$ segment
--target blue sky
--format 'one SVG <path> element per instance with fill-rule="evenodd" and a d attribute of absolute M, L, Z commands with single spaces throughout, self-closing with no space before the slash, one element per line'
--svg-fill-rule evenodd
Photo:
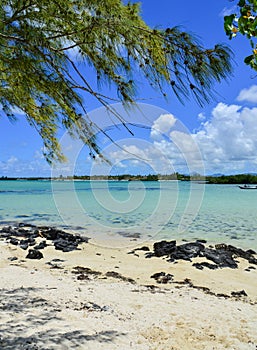
<path fill-rule="evenodd" d="M 107 155 L 112 162 L 112 167 L 107 167 L 97 161 L 93 163 L 88 156 L 88 151 L 82 148 L 80 144 L 72 141 L 65 136 L 61 141 L 65 152 L 71 158 L 68 163 L 57 167 L 54 171 L 55 175 L 61 174 L 65 175 L 97 173 L 140 173 L 159 172 L 163 173 L 195 171 L 203 172 L 207 174 L 218 173 L 232 173 L 257 172 L 257 79 L 254 72 L 247 67 L 243 62 L 244 57 L 250 54 L 250 47 L 246 39 L 239 37 L 229 41 L 225 35 L 223 28 L 223 14 L 230 11 L 237 1 L 219 0 L 206 2 L 202 0 L 177 2 L 166 0 L 142 0 L 142 15 L 146 22 L 153 27 L 169 27 L 180 25 L 199 36 L 204 46 L 211 47 L 218 43 L 225 43 L 230 45 L 235 54 L 234 74 L 229 81 L 218 84 L 213 88 L 218 92 L 218 98 L 202 108 L 198 106 L 194 100 L 186 101 L 184 105 L 180 104 L 170 92 L 167 101 L 162 98 L 160 94 L 143 83 L 139 84 L 141 95 L 145 98 L 144 103 L 153 105 L 153 113 L 149 112 L 149 106 L 145 105 L 141 106 L 145 113 L 151 114 L 151 119 L 143 122 L 137 114 L 133 115 L 132 119 L 139 120 L 141 124 L 147 123 L 147 128 L 134 128 L 135 136 L 131 137 L 122 129 L 113 129 L 111 134 L 117 142 L 119 147 L 115 147 L 102 137 L 100 141 Z M 51 176 L 51 169 L 42 156 L 42 141 L 34 129 L 29 126 L 23 116 L 18 115 L 18 121 L 13 124 L 5 118 L 1 117 L 0 142 L 0 176 Z M 101 106 L 90 100 L 86 107 L 90 112 Z M 161 136 L 153 127 L 158 126 Z"/>

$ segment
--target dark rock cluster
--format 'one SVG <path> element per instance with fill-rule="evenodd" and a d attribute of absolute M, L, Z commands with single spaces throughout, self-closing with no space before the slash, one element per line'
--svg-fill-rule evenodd
<path fill-rule="evenodd" d="M 78 249 L 79 244 L 88 242 L 88 238 L 79 236 L 80 235 L 74 235 L 58 229 L 52 227 L 42 226 L 38 226 L 27 224 L 20 223 L 19 225 L 15 226 L 9 226 L 3 227 L 0 231 L 0 238 L 3 238 L 11 244 L 18 246 L 22 249 L 26 250 L 29 248 L 33 247 L 33 249 L 29 249 L 28 254 L 25 258 L 32 259 L 39 259 L 43 258 L 42 250 L 49 245 L 54 245 L 56 250 L 60 250 L 64 252 L 69 252 Z M 36 239 L 40 239 L 42 240 L 38 243 L 37 243 Z"/>
<path fill-rule="evenodd" d="M 79 266 L 75 266 L 77 267 L 74 267 L 72 272 L 76 275 L 78 280 L 88 280 L 96 278 L 101 276 L 101 278 L 111 277 L 115 279 L 117 279 L 134 284 L 137 283 L 132 278 L 124 276 L 117 272 L 113 271 L 108 271 L 104 274 L 101 272 L 93 270 L 87 267 Z"/>
<path fill-rule="evenodd" d="M 56 250 L 60 250 L 64 252 L 67 252 L 72 251 L 78 249 L 78 245 L 82 243 L 88 243 L 88 238 L 84 237 L 82 237 L 79 235 L 74 235 L 58 229 L 51 227 L 43 226 L 45 227 L 39 227 L 40 233 L 40 235 L 48 240 L 53 242 L 54 245 Z"/>
<path fill-rule="evenodd" d="M 124 276 L 117 272 L 113 271 L 107 271 L 105 275 L 106 277 L 110 277 L 121 280 L 125 282 L 128 282 L 133 284 L 137 283 L 132 278 Z"/>
<path fill-rule="evenodd" d="M 29 249 L 29 251 L 26 257 L 28 259 L 42 259 L 43 257 L 42 251 L 41 253 L 39 250 L 33 249 Z"/>
<path fill-rule="evenodd" d="M 73 273 L 77 276 L 77 280 L 88 280 L 93 279 L 100 276 L 102 273 L 98 271 L 93 270 L 87 267 L 80 266 L 76 266 L 75 268 L 74 266 L 72 273 Z"/>
<path fill-rule="evenodd" d="M 256 252 L 252 250 L 244 250 L 240 248 L 235 247 L 231 245 L 221 244 L 217 245 L 214 247 L 208 247 L 205 245 L 206 241 L 202 240 L 198 240 L 194 242 L 186 243 L 178 245 L 175 240 L 170 241 L 162 241 L 154 243 L 153 252 L 146 254 L 146 257 L 154 257 L 152 256 L 161 257 L 167 257 L 169 262 L 174 262 L 181 259 L 183 260 L 192 261 L 193 258 L 199 257 L 203 257 L 212 262 L 210 263 L 206 261 L 193 263 L 193 265 L 198 269 L 202 269 L 205 267 L 210 269 L 225 268 L 223 267 L 233 268 L 233 269 L 238 267 L 238 263 L 237 258 L 242 258 L 247 260 L 251 264 L 257 265 L 257 260 L 255 257 Z"/>
<path fill-rule="evenodd" d="M 151 276 L 151 278 L 155 279 L 157 283 L 163 284 L 167 284 L 167 283 L 172 281 L 174 276 L 171 274 L 163 272 L 158 272 L 160 273 L 156 273 Z"/>

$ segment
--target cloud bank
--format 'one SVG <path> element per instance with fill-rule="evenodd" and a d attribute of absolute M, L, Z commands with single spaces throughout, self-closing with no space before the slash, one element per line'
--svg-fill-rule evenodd
<path fill-rule="evenodd" d="M 213 109 L 209 115 L 204 111 L 198 115 L 199 126 L 197 130 L 190 132 L 178 120 L 175 115 L 167 113 L 156 116 L 148 135 L 134 137 L 123 139 L 121 134 L 117 135 L 119 148 L 112 144 L 107 146 L 104 150 L 113 164 L 112 168 L 119 173 L 125 173 L 129 172 L 138 173 L 153 172 L 165 174 L 175 172 L 189 173 L 196 172 L 207 174 L 220 173 L 228 174 L 248 172 L 257 172 L 257 107 L 253 106 L 257 101 L 257 84 L 245 89 L 241 90 L 237 98 L 237 104 L 218 103 Z M 47 176 L 51 174 L 49 166 L 42 157 L 42 152 L 35 150 L 33 158 L 25 161 L 21 156 L 14 154 L 0 161 L 0 176 Z M 86 156 L 76 162 L 76 169 L 68 163 L 57 168 L 63 175 L 99 173 L 105 173 L 109 171 L 102 164 L 98 165 Z M 70 141 L 70 147 L 74 146 L 74 141 Z"/>
<path fill-rule="evenodd" d="M 204 165 L 205 174 L 210 174 L 218 172 L 226 174 L 233 173 L 255 171 L 257 164 L 257 107 L 250 108 L 237 104 L 232 104 L 218 103 L 213 109 L 211 115 L 200 114 L 200 121 L 202 121 L 197 131 L 191 133 L 174 129 L 176 119 L 174 115 L 170 114 L 162 115 L 154 121 L 151 131 L 150 136 L 149 144 L 143 148 L 136 145 L 129 145 L 125 143 L 121 146 L 130 151 L 133 149 L 133 153 L 139 157 L 147 158 L 151 167 L 157 172 L 164 173 L 169 173 L 173 171 L 184 172 L 199 172 Z M 247 89 L 243 89 L 239 94 L 237 100 L 243 102 L 245 101 L 253 103 L 257 102 L 257 86 L 255 85 Z M 132 158 L 124 151 L 117 151 L 109 154 L 114 162 L 121 162 L 122 160 Z"/>

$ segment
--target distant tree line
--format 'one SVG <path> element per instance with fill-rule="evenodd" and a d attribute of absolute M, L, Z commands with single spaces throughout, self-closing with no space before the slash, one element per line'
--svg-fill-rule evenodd
<path fill-rule="evenodd" d="M 186 181 L 205 182 L 211 184 L 257 184 L 257 175 L 253 174 L 240 174 L 232 175 L 210 176 L 203 176 L 199 174 L 188 175 L 177 173 L 173 173 L 164 175 L 163 174 L 133 175 L 129 174 L 113 175 L 95 175 L 91 176 L 87 175 L 83 175 L 65 176 L 61 175 L 58 177 L 53 178 L 49 177 L 27 177 L 22 178 L 2 176 L 0 180 L 39 180 L 57 180 L 61 181 L 68 180 L 80 180 L 84 181 L 95 180 L 95 181 L 100 180 L 125 181 L 157 181 L 161 180 L 165 181 L 171 180 Z"/>
<path fill-rule="evenodd" d="M 207 182 L 213 184 L 257 184 L 257 175 L 253 174 L 237 174 L 235 175 L 224 175 L 216 177 L 212 176 L 207 176 L 206 179 Z"/>

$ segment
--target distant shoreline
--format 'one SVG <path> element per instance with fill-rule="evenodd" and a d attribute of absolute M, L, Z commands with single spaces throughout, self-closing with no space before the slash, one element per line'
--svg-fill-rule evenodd
<path fill-rule="evenodd" d="M 257 183 L 257 174 L 247 174 L 225 175 L 219 175 L 205 176 L 198 174 L 186 175 L 184 174 L 174 173 L 165 175 L 159 174 L 137 175 L 126 174 L 118 175 L 92 175 L 94 176 L 84 175 L 64 176 L 60 175 L 59 177 L 12 177 L 4 176 L 0 177 L 0 181 L 118 181 L 122 182 L 137 181 L 144 181 L 148 182 L 159 181 L 188 181 L 195 182 L 203 184 L 205 183 L 210 184 L 230 184 L 243 185 L 241 184 L 256 185 Z"/>

